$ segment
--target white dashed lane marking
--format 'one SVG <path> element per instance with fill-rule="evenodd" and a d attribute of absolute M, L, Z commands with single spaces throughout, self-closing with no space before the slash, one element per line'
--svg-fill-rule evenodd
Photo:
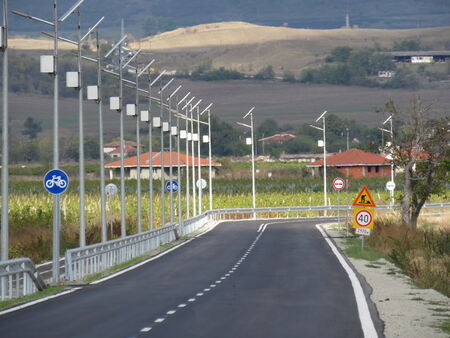
<path fill-rule="evenodd" d="M 239 266 L 243 263 L 254 247 L 260 238 L 262 234 L 266 229 L 268 224 L 263 223 L 259 227 L 257 231 L 259 233 L 256 238 L 242 256 L 226 274 L 212 284 L 207 288 L 203 289 L 203 292 L 209 292 L 213 288 L 215 288 L 228 278 L 230 275 L 236 271 Z M 170 310 L 166 312 L 165 317 L 157 318 L 153 323 L 161 323 L 165 321 L 168 317 L 166 316 L 174 315 L 176 312 L 176 310 Z M 152 327 L 144 327 L 139 331 L 144 333 L 152 330 Z M 182 303 L 176 307 L 181 309 L 187 307 L 188 304 Z M 196 298 L 190 298 L 186 301 L 189 303 L 192 303 L 196 301 Z M 196 294 L 196 297 L 200 297 L 204 295 L 204 293 L 200 292 Z"/>

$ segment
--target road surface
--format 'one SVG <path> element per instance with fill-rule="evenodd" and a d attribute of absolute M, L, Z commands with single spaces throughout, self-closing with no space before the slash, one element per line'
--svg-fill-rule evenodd
<path fill-rule="evenodd" d="M 126 273 L 98 284 L 85 287 L 75 292 L 17 311 L 0 315 L 0 336 L 9 338 L 18 337 L 116 337 L 120 338 L 139 337 L 209 337 L 347 337 L 364 337 L 353 289 L 349 277 L 319 231 L 313 226 L 319 221 L 307 220 L 283 220 L 279 221 L 246 221 L 222 223 L 211 231 L 153 261 Z"/>

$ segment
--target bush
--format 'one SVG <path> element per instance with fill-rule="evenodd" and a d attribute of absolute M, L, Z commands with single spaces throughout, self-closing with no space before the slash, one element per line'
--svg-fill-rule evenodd
<path fill-rule="evenodd" d="M 450 230 L 414 229 L 405 226 L 397 225 L 397 221 L 388 219 L 383 221 L 376 221 L 374 230 L 369 238 L 370 245 L 374 248 L 390 257 L 394 263 L 413 279 L 420 287 L 433 288 L 449 297 L 450 294 L 450 281 L 448 277 L 450 274 Z"/>
<path fill-rule="evenodd" d="M 273 68 L 271 65 L 268 65 L 268 66 L 260 70 L 254 77 L 255 79 L 260 80 L 270 80 L 274 79 L 275 75 Z"/>

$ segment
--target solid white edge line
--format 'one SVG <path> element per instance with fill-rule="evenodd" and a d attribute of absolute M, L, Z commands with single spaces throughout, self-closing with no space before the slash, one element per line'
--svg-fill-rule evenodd
<path fill-rule="evenodd" d="M 76 287 L 56 294 L 41 298 L 11 308 L 1 311 L 0 312 L 0 316 L 8 313 L 20 310 L 45 301 L 65 295 L 72 293 L 81 289 L 81 287 Z"/>
<path fill-rule="evenodd" d="M 345 260 L 331 240 L 328 237 L 324 231 L 321 227 L 321 224 L 316 224 L 316 227 L 320 232 L 330 247 L 332 251 L 346 272 L 351 282 L 356 300 L 359 317 L 364 336 L 366 338 L 374 338 L 378 337 L 378 335 L 371 317 L 369 309 L 366 298 L 359 280 L 356 275 L 352 269 Z"/>
<path fill-rule="evenodd" d="M 192 238 L 173 247 L 159 254 L 127 268 L 105 277 L 90 283 L 91 285 L 99 284 L 103 282 L 116 277 L 125 273 L 133 270 L 141 266 L 157 259 L 183 246 L 189 243 L 195 239 L 211 231 L 221 223 L 218 222 L 210 228 L 202 233 Z"/>

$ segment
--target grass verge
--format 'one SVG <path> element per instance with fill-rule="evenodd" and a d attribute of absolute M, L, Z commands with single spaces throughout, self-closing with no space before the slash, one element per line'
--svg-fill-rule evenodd
<path fill-rule="evenodd" d="M 346 246 L 345 253 L 350 257 L 357 259 L 362 259 L 370 261 L 375 261 L 381 258 L 386 258 L 386 256 L 381 253 L 377 251 L 372 249 L 370 245 L 369 245 L 366 240 L 362 249 L 361 239 L 355 238 L 347 238 L 346 241 Z"/>
<path fill-rule="evenodd" d="M 69 288 L 66 286 L 53 286 L 55 287 L 50 287 L 43 290 L 44 291 L 39 291 L 33 294 L 18 298 L 10 299 L 11 300 L 0 301 L 0 310 L 2 310 L 13 306 L 16 305 L 34 300 L 41 298 L 58 293 Z"/>
<path fill-rule="evenodd" d="M 442 331 L 444 331 L 446 333 L 450 334 L 450 320 L 447 320 L 443 322 L 440 327 Z"/>

